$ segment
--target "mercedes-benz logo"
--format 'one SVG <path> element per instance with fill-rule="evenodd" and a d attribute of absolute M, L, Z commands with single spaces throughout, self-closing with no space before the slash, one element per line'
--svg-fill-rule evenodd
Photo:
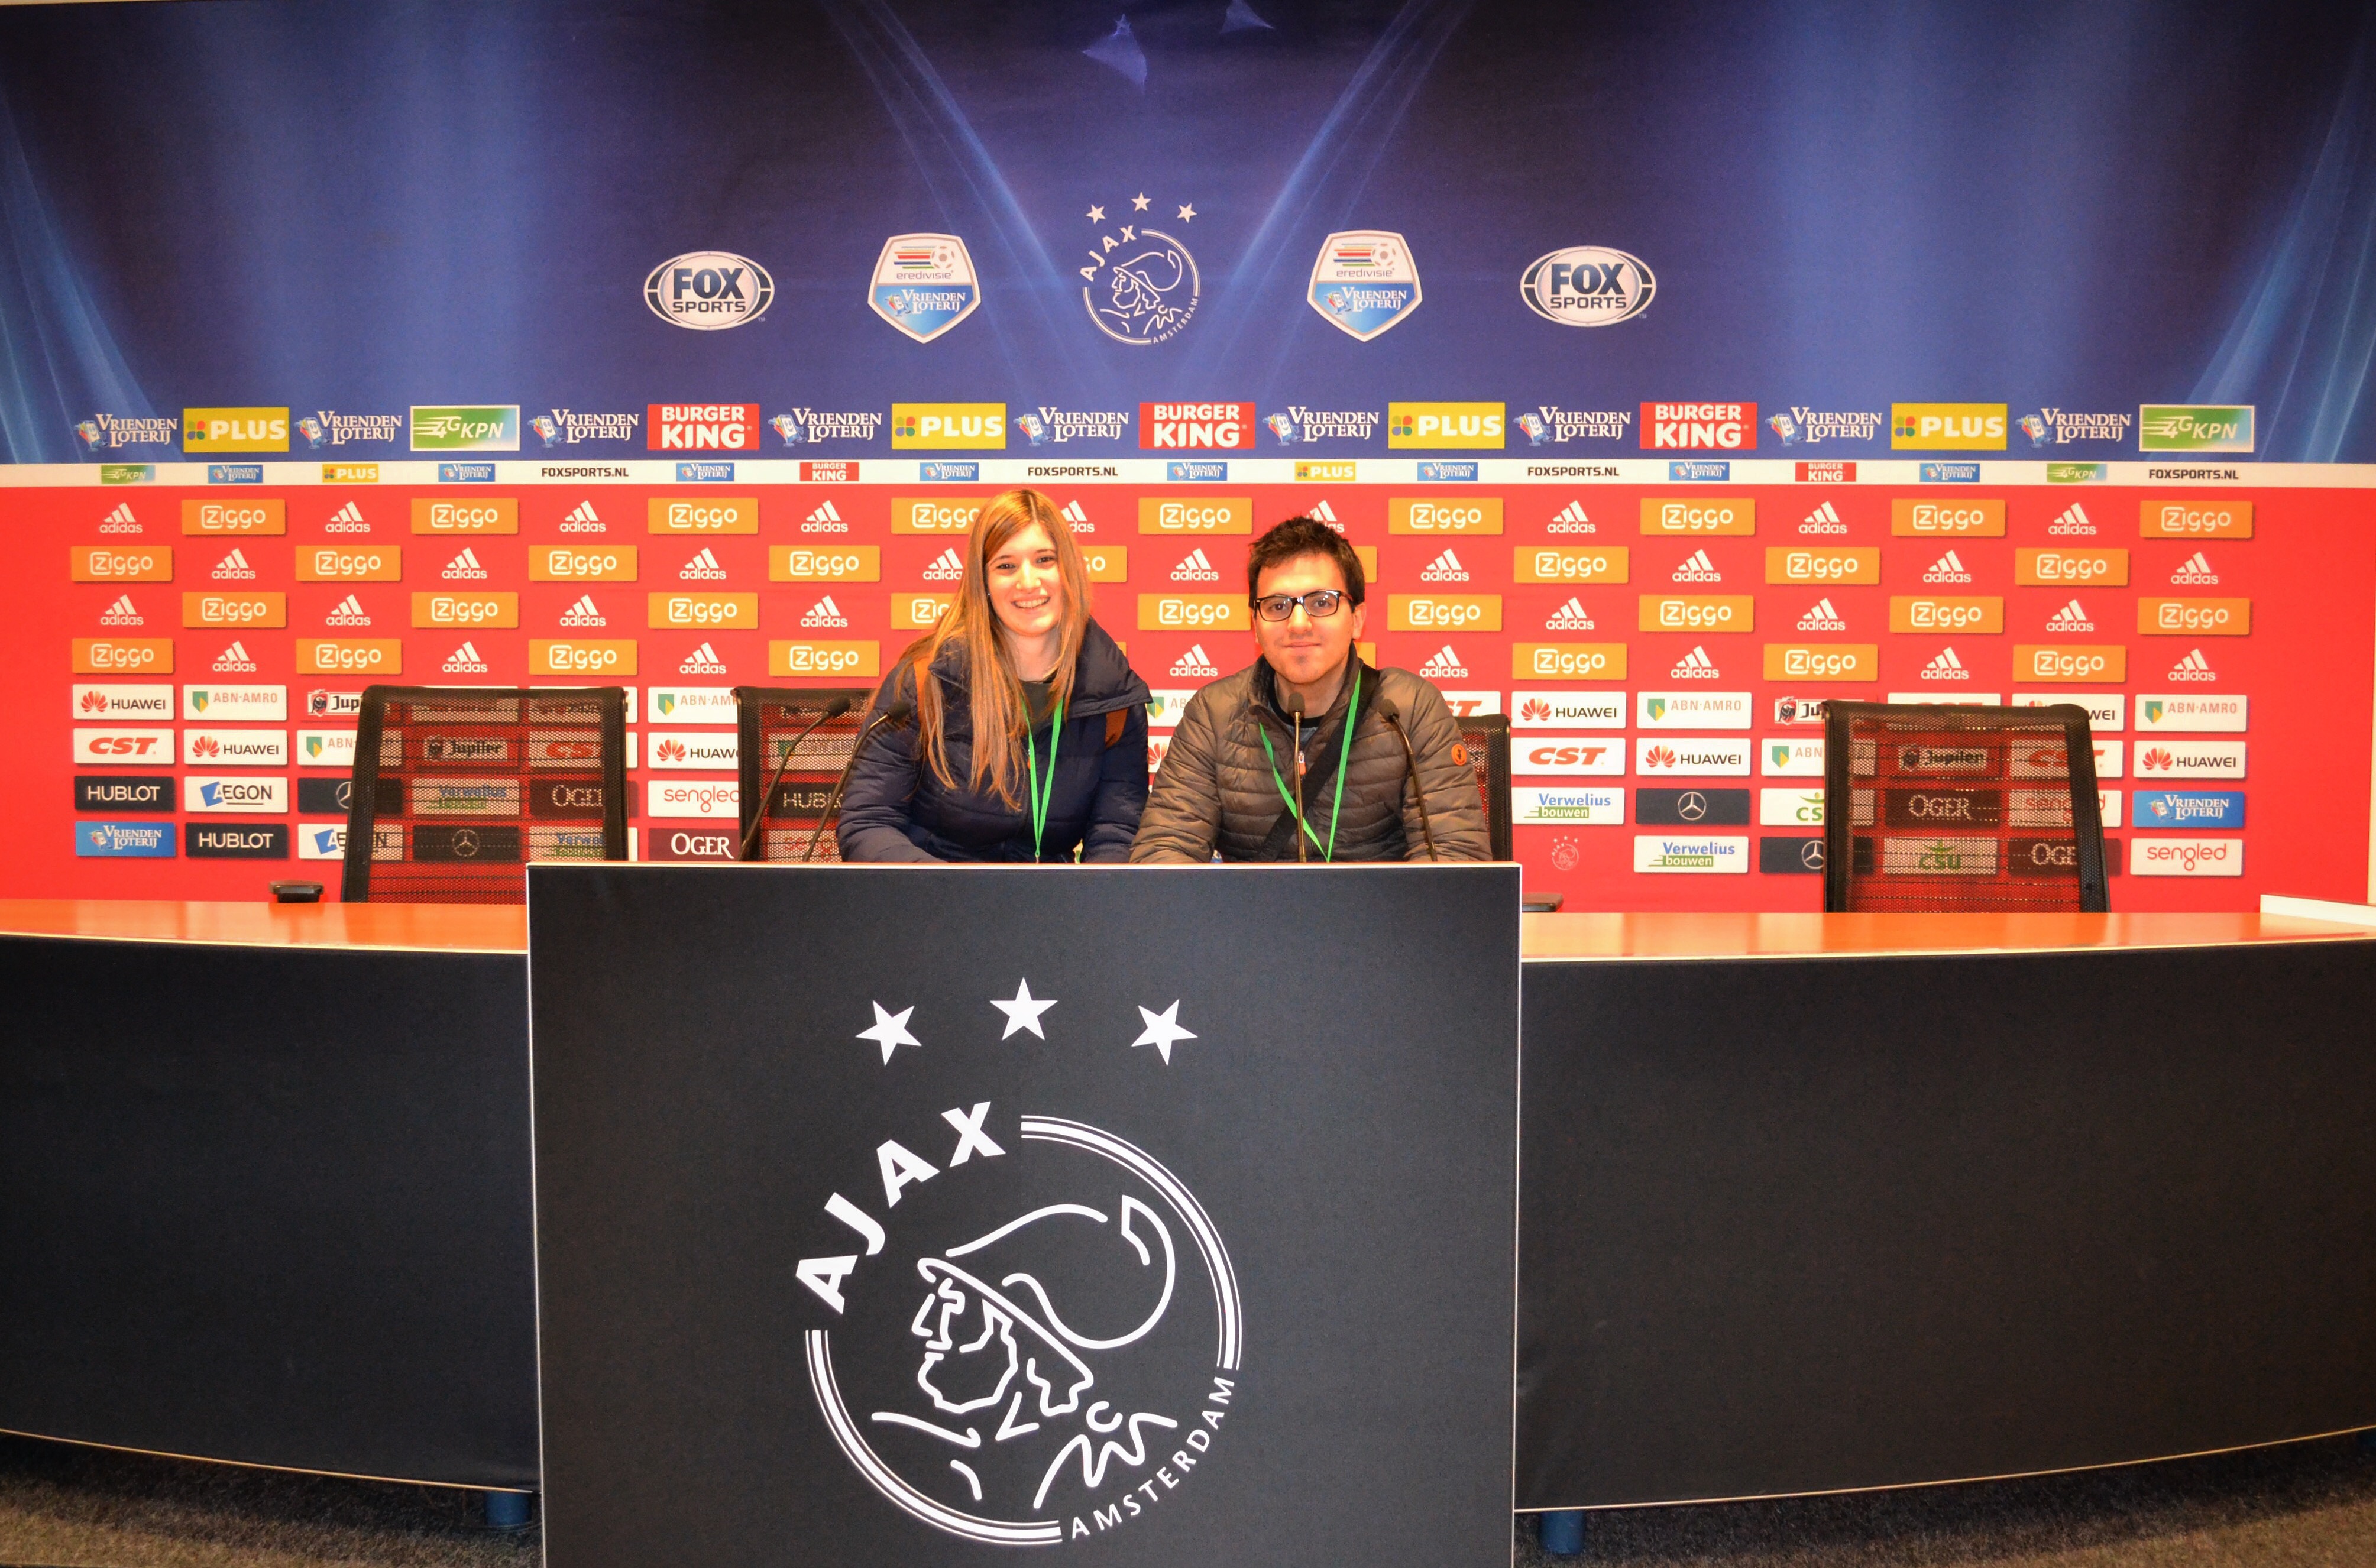
<path fill-rule="evenodd" d="M 1678 799 L 1676 810 L 1681 820 L 1688 822 L 1697 822 L 1707 814 L 1708 803 L 1704 794 L 1696 790 L 1688 790 L 1681 793 Z"/>
<path fill-rule="evenodd" d="M 1820 838 L 1811 838 L 1800 844 L 1800 858 L 1802 867 L 1813 871 L 1823 871 L 1825 867 L 1825 841 Z"/>
<path fill-rule="evenodd" d="M 481 840 L 477 830 L 467 828 L 457 828 L 452 837 L 451 846 L 453 854 L 457 858 L 475 858 L 481 850 Z"/>

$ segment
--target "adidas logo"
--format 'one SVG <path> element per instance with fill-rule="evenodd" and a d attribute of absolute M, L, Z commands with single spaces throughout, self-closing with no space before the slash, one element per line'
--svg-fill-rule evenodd
<path fill-rule="evenodd" d="M 1723 576 L 1702 548 L 1675 568 L 1671 580 L 1678 582 L 1721 582 Z"/>
<path fill-rule="evenodd" d="M 241 549 L 235 547 L 214 566 L 210 575 L 215 580 L 242 580 L 254 579 L 257 574 L 245 559 Z"/>
<path fill-rule="evenodd" d="M 121 596 L 100 615 L 99 622 L 102 626 L 137 626 L 145 624 L 145 619 L 137 611 L 127 594 Z"/>
<path fill-rule="evenodd" d="M 1218 575 L 1203 550 L 1198 546 L 1179 562 L 1170 573 L 1170 580 L 1176 582 L 1218 582 Z"/>
<path fill-rule="evenodd" d="M 710 549 L 706 546 L 680 568 L 679 576 L 681 580 L 723 580 L 727 575 Z"/>
<path fill-rule="evenodd" d="M 1076 498 L 1059 510 L 1060 514 L 1067 522 L 1093 532 L 1093 528 L 1084 508 Z"/>
<path fill-rule="evenodd" d="M 680 666 L 680 674 L 723 674 L 728 672 L 725 665 L 709 643 L 705 642 L 688 654 Z"/>
<path fill-rule="evenodd" d="M 112 534 L 137 534 L 144 531 L 127 503 L 121 503 L 106 515 L 99 526 L 99 532 Z"/>
<path fill-rule="evenodd" d="M 1821 599 L 1801 616 L 1797 624 L 1797 629 L 1804 631 L 1847 631 L 1847 624 L 1826 596 Z"/>
<path fill-rule="evenodd" d="M 2071 536 L 2095 536 L 2098 530 L 2080 504 L 2074 503 L 2055 518 L 2047 530 L 2049 535 Z"/>
<path fill-rule="evenodd" d="M 1669 678 L 1682 680 L 1712 680 L 1719 678 L 1720 672 L 1703 647 L 1697 646 L 1670 670 Z"/>
<path fill-rule="evenodd" d="M 584 501 L 565 514 L 559 526 L 559 531 L 576 533 L 596 533 L 608 531 L 590 501 Z"/>
<path fill-rule="evenodd" d="M 1449 548 L 1420 571 L 1420 580 L 1427 582 L 1465 582 L 1469 580 L 1470 575 Z"/>
<path fill-rule="evenodd" d="M 489 668 L 471 642 L 467 640 L 447 658 L 441 669 L 446 673 L 486 673 Z"/>
<path fill-rule="evenodd" d="M 349 501 L 330 515 L 325 525 L 325 531 L 330 533 L 362 533 L 369 531 L 369 525 L 356 502 Z"/>
<path fill-rule="evenodd" d="M 805 628 L 847 627 L 849 624 L 829 594 L 824 596 L 802 615 L 800 625 Z"/>
<path fill-rule="evenodd" d="M 324 617 L 324 624 L 327 626 L 369 626 L 373 621 L 356 595 L 351 592 Z"/>
<path fill-rule="evenodd" d="M 1927 584 L 1968 583 L 1974 579 L 1954 551 L 1950 548 L 1923 575 L 1922 581 Z"/>
<path fill-rule="evenodd" d="M 2168 678 L 2173 681 L 2207 682 L 2216 680 L 2216 673 L 2200 649 L 2192 650 L 2174 666 Z"/>
<path fill-rule="evenodd" d="M 1596 533 L 1598 529 L 1590 520 L 1580 500 L 1572 500 L 1567 505 L 1554 514 L 1547 527 L 1547 532 L 1574 534 Z"/>
<path fill-rule="evenodd" d="M 922 579 L 928 581 L 957 581 L 963 576 L 962 558 L 953 546 L 948 546 L 920 574 Z"/>
<path fill-rule="evenodd" d="M 802 531 L 845 533 L 849 531 L 848 525 L 828 499 L 807 516 L 802 524 Z"/>
<path fill-rule="evenodd" d="M 1847 531 L 1845 524 L 1831 503 L 1827 501 L 1821 504 L 1801 521 L 1799 531 L 1803 535 L 1831 535 L 1843 534 Z"/>
<path fill-rule="evenodd" d="M 1964 667 L 1952 647 L 1945 647 L 1919 672 L 1919 679 L 1935 681 L 1967 681 L 1971 678 L 1968 670 Z"/>
<path fill-rule="evenodd" d="M 1200 645 L 1194 645 L 1171 666 L 1169 673 L 1175 677 L 1194 677 L 1216 678 L 1219 673 Z"/>
<path fill-rule="evenodd" d="M 1446 644 L 1421 664 L 1420 673 L 1430 679 L 1466 679 L 1469 672 L 1450 645 Z"/>
<path fill-rule="evenodd" d="M 442 569 L 441 576 L 448 580 L 468 579 L 484 579 L 490 575 L 478 560 L 471 547 L 467 546 Z"/>
<path fill-rule="evenodd" d="M 213 661 L 211 671 L 217 673 L 255 672 L 257 667 L 241 641 L 235 640 Z"/>
<path fill-rule="evenodd" d="M 1313 505 L 1305 514 L 1313 519 L 1341 529 L 1338 518 L 1326 500 L 1323 498 Z"/>
<path fill-rule="evenodd" d="M 2052 614 L 2046 624 L 2046 630 L 2054 633 L 2093 632 L 2096 626 L 2079 601 L 2075 598 Z"/>
<path fill-rule="evenodd" d="M 1569 600 L 1551 612 L 1545 622 L 1545 629 L 1558 631 L 1595 629 L 1596 624 L 1576 597 L 1572 596 Z"/>
<path fill-rule="evenodd" d="M 588 594 L 584 594 L 558 617 L 558 624 L 566 627 L 601 627 L 607 625 L 607 619 Z"/>
<path fill-rule="evenodd" d="M 2203 552 L 2198 552 L 2174 570 L 2169 580 L 2174 585 L 2216 585 L 2221 580 Z"/>

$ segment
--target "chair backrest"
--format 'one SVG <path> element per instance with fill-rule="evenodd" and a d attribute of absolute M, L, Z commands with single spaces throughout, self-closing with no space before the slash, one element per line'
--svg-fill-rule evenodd
<path fill-rule="evenodd" d="M 1825 707 L 1825 909 L 1831 911 L 2104 911 L 2109 897 L 2092 742 L 2085 708 L 2072 705 L 2028 707 L 1899 706 L 1834 701 Z"/>
<path fill-rule="evenodd" d="M 838 840 L 832 832 L 818 833 L 821 814 L 863 728 L 871 688 L 737 686 L 740 832 L 746 836 L 763 808 L 768 824 L 753 843 L 746 858 L 755 861 L 799 861 L 815 839 L 814 861 L 838 861 Z M 819 724 L 819 715 L 836 699 L 849 699 L 848 712 Z M 764 804 L 759 798 L 780 766 L 782 778 Z"/>
<path fill-rule="evenodd" d="M 1510 731 L 1506 715 L 1480 715 L 1458 719 L 1467 760 L 1475 772 L 1488 827 L 1492 859 L 1500 862 L 1515 860 L 1512 807 Z"/>
<path fill-rule="evenodd" d="M 628 857 L 623 687 L 539 689 L 395 687 L 374 685 L 362 696 L 351 779 L 341 897 L 347 901 L 518 903 L 525 900 L 527 861 L 558 860 L 622 861 Z"/>

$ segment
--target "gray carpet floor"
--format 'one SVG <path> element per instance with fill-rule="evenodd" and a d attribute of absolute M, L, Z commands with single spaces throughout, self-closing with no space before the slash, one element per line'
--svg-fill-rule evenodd
<path fill-rule="evenodd" d="M 1697 1508 L 1641 1510 L 1591 1515 L 1585 1559 L 1548 1558 L 1521 1522 L 1515 1559 L 1529 1567 L 1582 1561 L 1636 1568 L 1956 1568 L 1966 1564 L 2002 1568 L 2366 1568 L 2376 1563 L 2376 1453 L 2345 1440 L 2034 1480 Z M 538 1568 L 541 1548 L 535 1529 L 503 1535 L 479 1527 L 472 1494 L 162 1460 L 17 1439 L 0 1439 L 0 1563 L 85 1568 Z"/>

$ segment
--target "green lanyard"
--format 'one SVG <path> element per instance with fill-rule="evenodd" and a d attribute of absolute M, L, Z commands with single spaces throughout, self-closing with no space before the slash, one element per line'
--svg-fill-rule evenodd
<path fill-rule="evenodd" d="M 1351 743 L 1351 727 L 1357 719 L 1361 671 L 1357 660 L 1354 670 L 1345 732 L 1340 741 L 1340 754 L 1331 819 L 1331 831 L 1325 846 L 1303 817 L 1300 804 L 1289 792 L 1279 771 L 1266 728 L 1257 719 L 1256 727 L 1278 791 L 1297 821 L 1299 827 L 1314 847 L 1323 848 L 1324 861 L 1333 861 L 1333 849 Z"/>
<path fill-rule="evenodd" d="M 1054 709 L 1052 724 L 1050 769 L 1045 784 L 1041 784 L 1037 769 L 1036 744 L 1031 731 L 1027 727 L 1027 743 L 1029 776 L 1028 800 L 1034 830 L 1034 861 L 1040 860 L 1041 839 L 1052 793 L 1057 751 L 1064 720 L 1063 704 L 1059 703 Z"/>

